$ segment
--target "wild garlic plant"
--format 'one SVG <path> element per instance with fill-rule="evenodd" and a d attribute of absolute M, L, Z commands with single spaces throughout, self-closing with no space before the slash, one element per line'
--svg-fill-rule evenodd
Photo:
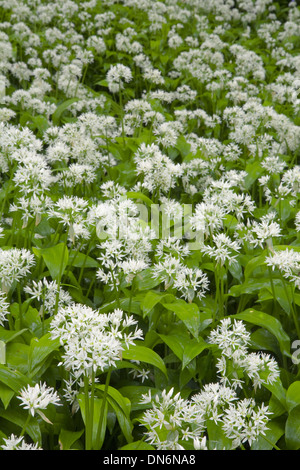
<path fill-rule="evenodd" d="M 250 0 L 225 1 L 219 0 L 109 0 L 81 2 L 77 0 L 0 0 L 0 448 L 4 450 L 62 449 L 147 450 L 280 449 L 299 450 L 299 345 L 300 339 L 299 252 L 300 240 L 299 173 L 300 9 L 296 1 Z"/>

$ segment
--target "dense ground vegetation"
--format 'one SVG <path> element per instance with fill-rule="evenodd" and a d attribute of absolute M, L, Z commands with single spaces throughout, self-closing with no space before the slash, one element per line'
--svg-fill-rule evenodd
<path fill-rule="evenodd" d="M 271 0 L 90 0 L 0 0 L 0 448 L 4 449 L 140 449 L 195 450 L 210 449 L 300 449 L 300 206 L 300 168 L 298 164 L 300 144 L 300 10 L 296 2 L 275 2 Z"/>

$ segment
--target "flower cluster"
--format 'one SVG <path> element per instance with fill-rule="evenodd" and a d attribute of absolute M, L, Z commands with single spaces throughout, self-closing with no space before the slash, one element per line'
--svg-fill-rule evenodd
<path fill-rule="evenodd" d="M 65 307 L 61 307 L 56 315 L 52 318 L 50 329 L 52 339 L 59 338 L 60 342 L 64 349 L 62 357 L 62 363 L 67 370 L 70 370 L 77 379 L 84 375 L 88 375 L 93 372 L 103 371 L 116 364 L 122 357 L 122 351 L 137 339 L 143 339 L 143 331 L 136 326 L 137 323 L 132 316 L 127 316 L 121 309 L 116 309 L 111 313 L 108 314 L 100 313 L 85 305 L 81 304 L 74 304 Z M 129 331 L 131 326 L 135 326 L 135 330 Z"/>

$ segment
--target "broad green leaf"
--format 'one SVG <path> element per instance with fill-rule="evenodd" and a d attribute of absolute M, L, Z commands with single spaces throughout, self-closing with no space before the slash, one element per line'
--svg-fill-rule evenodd
<path fill-rule="evenodd" d="M 78 251 L 71 251 L 69 254 L 69 264 L 75 267 L 95 268 L 99 268 L 99 264 L 96 260 L 89 256 L 86 256 L 85 254 Z"/>
<path fill-rule="evenodd" d="M 147 316 L 157 303 L 161 302 L 166 295 L 168 295 L 168 294 L 161 292 L 157 292 L 149 290 L 146 294 L 141 304 L 141 306 L 143 313 L 143 317 Z"/>
<path fill-rule="evenodd" d="M 226 437 L 226 436 L 220 425 L 215 423 L 213 420 L 207 420 L 206 422 L 208 435 L 209 439 L 209 449 L 212 450 L 230 450 L 232 447 L 232 440 Z"/>
<path fill-rule="evenodd" d="M 241 284 L 243 279 L 243 274 L 242 267 L 238 262 L 235 263 L 235 262 L 228 266 L 229 271 L 233 277 L 239 281 Z"/>
<path fill-rule="evenodd" d="M 251 347 L 260 350 L 264 350 L 273 352 L 276 356 L 280 354 L 280 350 L 277 339 L 274 336 L 274 335 L 264 328 L 257 328 L 251 335 Z"/>
<path fill-rule="evenodd" d="M 296 381 L 291 384 L 287 390 L 286 395 L 286 402 L 287 408 L 289 412 L 295 407 L 299 405 L 300 405 L 300 381 Z"/>
<path fill-rule="evenodd" d="M 196 341 L 191 341 L 186 344 L 184 348 L 182 360 L 182 369 L 183 369 L 196 357 L 201 354 L 204 350 L 212 347 L 213 346 L 207 343 L 201 338 L 200 338 Z"/>
<path fill-rule="evenodd" d="M 64 243 L 60 243 L 56 245 L 48 248 L 40 249 L 42 248 L 33 248 L 33 252 L 39 257 L 42 256 L 49 271 L 53 280 L 59 280 L 59 276 L 63 273 L 68 263 L 69 255 L 68 250 Z"/>
<path fill-rule="evenodd" d="M 6 346 L 5 342 L 0 340 L 0 364 L 5 364 L 6 362 Z"/>
<path fill-rule="evenodd" d="M 271 280 L 268 278 L 251 278 L 247 280 L 247 281 L 240 285 L 234 285 L 230 288 L 229 293 L 230 296 L 237 297 L 241 296 L 243 294 L 250 294 L 259 292 L 263 288 L 271 289 L 272 287 Z M 273 279 L 273 283 L 275 287 L 283 285 L 281 279 Z"/>
<path fill-rule="evenodd" d="M 27 344 L 14 342 L 7 343 L 6 354 L 6 364 L 11 368 L 20 372 L 25 375 L 28 373 L 28 359 L 30 347 Z"/>
<path fill-rule="evenodd" d="M 179 384 L 181 390 L 182 389 L 186 386 L 188 382 L 196 376 L 197 372 L 196 364 L 196 360 L 194 358 L 191 362 L 190 360 L 184 369 L 183 366 L 180 372 L 179 380 Z"/>
<path fill-rule="evenodd" d="M 126 196 L 131 199 L 139 199 L 144 202 L 150 207 L 153 205 L 153 201 L 148 197 L 142 193 L 140 192 L 138 192 L 130 191 L 126 193 Z"/>
<path fill-rule="evenodd" d="M 100 398 L 94 397 L 94 409 L 93 418 L 92 441 L 92 445 L 95 450 L 101 450 L 105 437 L 107 422 L 108 403 L 107 402 L 104 404 L 104 408 L 103 419 L 100 423 L 100 416 L 101 418 L 103 400 Z M 77 398 L 82 416 L 82 418 L 86 426 L 86 407 L 85 398 L 84 394 L 79 394 Z M 100 434 L 98 437 L 98 429 L 100 426 Z M 99 437 L 99 440 L 96 438 Z"/>
<path fill-rule="evenodd" d="M 260 377 L 264 380 L 263 385 L 263 386 L 273 394 L 284 408 L 286 409 L 287 405 L 286 404 L 286 391 L 279 377 L 277 380 L 271 383 L 268 383 L 268 373 L 267 371 L 263 371 L 261 372 L 260 373 Z"/>
<path fill-rule="evenodd" d="M 0 398 L 3 404 L 5 409 L 7 408 L 11 400 L 15 394 L 15 392 L 9 387 L 2 383 L 0 383 Z"/>
<path fill-rule="evenodd" d="M 13 423 L 19 427 L 21 432 L 27 420 L 28 413 L 18 408 L 9 407 L 5 410 L 0 408 L 0 417 L 8 421 Z M 39 424 L 36 418 L 31 417 L 30 422 L 26 426 L 26 431 L 34 442 L 40 444 L 42 439 L 41 436 L 41 432 Z"/>
<path fill-rule="evenodd" d="M 266 257 L 267 255 L 265 251 L 264 253 L 249 260 L 245 267 L 244 273 L 245 279 L 246 282 L 253 273 L 253 271 L 259 267 L 264 266 L 266 271 L 267 267 L 265 259 L 266 261 Z"/>
<path fill-rule="evenodd" d="M 130 345 L 128 349 L 125 349 L 122 353 L 122 357 L 125 359 L 144 362 L 152 365 L 160 369 L 167 377 L 167 372 L 166 367 L 163 361 L 159 355 L 154 351 L 150 349 L 143 346 L 135 345 Z"/>
<path fill-rule="evenodd" d="M 58 125 L 61 117 L 64 111 L 70 106 L 74 103 L 78 101 L 78 98 L 74 98 L 76 97 L 72 98 L 71 98 L 58 105 L 55 111 L 52 115 L 52 121 L 54 125 Z"/>
<path fill-rule="evenodd" d="M 122 432 L 128 443 L 132 442 L 133 439 L 132 434 L 133 426 L 130 419 L 130 415 L 131 407 L 130 402 L 127 398 L 122 396 L 122 395 L 118 390 L 113 387 L 109 386 L 106 399 L 115 412 Z M 96 389 L 104 393 L 105 385 L 96 385 Z"/>
<path fill-rule="evenodd" d="M 284 423 L 280 420 L 272 420 L 268 422 L 267 427 L 268 428 L 265 432 L 265 436 L 261 435 L 253 442 L 251 446 L 251 450 L 272 450 L 280 438 L 284 435 L 285 429 Z"/>
<path fill-rule="evenodd" d="M 31 376 L 37 373 L 37 370 L 52 352 L 59 349 L 60 343 L 59 338 L 54 340 L 50 338 L 50 333 L 47 334 L 40 338 L 41 339 L 35 338 L 31 339 L 29 354 L 28 363 L 30 374 Z"/>
<path fill-rule="evenodd" d="M 27 386 L 29 383 L 29 381 L 26 376 L 19 372 L 15 370 L 12 370 L 6 366 L 0 364 L 0 381 L 12 389 L 16 392 L 19 392 L 20 389 Z"/>
<path fill-rule="evenodd" d="M 131 406 L 131 411 L 142 410 L 147 408 L 150 406 L 146 403 L 142 403 L 142 395 L 147 395 L 150 391 L 152 396 L 158 394 L 159 390 L 155 388 L 150 388 L 146 386 L 140 385 L 139 386 L 133 385 L 128 385 L 130 386 L 125 386 L 120 388 L 119 391 L 122 395 L 122 396 L 127 398 L 130 400 Z"/>
<path fill-rule="evenodd" d="M 291 314 L 291 302 L 292 294 L 289 295 L 286 291 L 282 285 L 276 285 L 275 299 L 274 300 L 278 302 L 284 311 L 289 315 Z M 269 287 L 265 289 L 263 289 L 259 292 L 258 297 L 259 301 L 262 302 L 273 299 L 274 298 L 273 296 L 272 289 L 273 288 Z M 288 290 L 290 286 L 286 286 Z"/>
<path fill-rule="evenodd" d="M 151 289 L 157 286 L 162 282 L 159 278 L 155 278 L 153 275 L 153 271 L 151 268 L 147 268 L 141 272 L 136 275 L 135 280 L 135 284 L 137 289 L 141 291 Z"/>
<path fill-rule="evenodd" d="M 101 86 L 108 87 L 108 83 L 107 80 L 103 80 L 96 82 L 95 85 L 99 85 Z"/>
<path fill-rule="evenodd" d="M 33 123 L 35 124 L 41 135 L 47 130 L 50 124 L 49 123 L 46 117 L 42 115 L 37 115 L 39 116 L 33 116 L 32 119 Z"/>
<path fill-rule="evenodd" d="M 84 432 L 84 429 L 80 431 L 69 431 L 62 428 L 59 435 L 59 441 L 60 449 L 63 450 L 70 450 L 73 444 L 81 437 Z"/>
<path fill-rule="evenodd" d="M 155 450 L 155 448 L 149 444 L 141 440 L 139 440 L 126 445 L 118 449 L 119 450 L 138 450 Z"/>
<path fill-rule="evenodd" d="M 280 347 L 281 353 L 290 356 L 290 338 L 284 330 L 279 320 L 272 316 L 263 312 L 252 309 L 248 309 L 243 312 L 230 316 L 233 318 L 251 323 L 258 326 L 265 328 L 274 335 L 277 339 Z"/>
<path fill-rule="evenodd" d="M 246 166 L 246 171 L 247 175 L 244 180 L 245 188 L 248 190 L 257 179 L 263 174 L 264 170 L 261 165 L 261 161 L 255 161 L 253 162 L 249 162 Z"/>
<path fill-rule="evenodd" d="M 129 307 L 131 313 L 135 313 L 136 314 L 141 315 L 140 302 L 135 300 L 137 298 L 133 297 L 131 302 L 129 298 L 123 298 L 118 301 L 116 300 L 113 301 L 103 305 L 99 308 L 99 312 L 106 313 L 106 312 L 110 312 L 119 307 L 120 308 L 125 312 L 129 312 Z"/>
<path fill-rule="evenodd" d="M 177 140 L 176 145 L 175 147 L 179 150 L 182 156 L 183 157 L 184 157 L 190 153 L 191 149 L 191 144 L 188 143 L 183 135 L 180 135 Z"/>
<path fill-rule="evenodd" d="M 185 325 L 195 338 L 197 338 L 200 327 L 200 313 L 199 309 L 197 305 L 193 303 L 188 303 L 181 299 L 177 299 L 171 303 L 166 303 L 162 302 L 162 305 L 167 309 L 173 311 L 176 315 Z"/>
<path fill-rule="evenodd" d="M 296 405 L 298 406 L 293 407 L 289 413 L 286 423 L 285 428 L 285 439 L 288 450 L 298 450 L 300 447 L 300 405 Z"/>
<path fill-rule="evenodd" d="M 183 342 L 185 342 L 185 337 L 182 342 L 182 338 L 169 334 L 167 335 L 159 334 L 159 336 L 163 341 L 173 352 L 178 358 L 182 363 L 183 359 L 183 356 L 184 346 Z"/>

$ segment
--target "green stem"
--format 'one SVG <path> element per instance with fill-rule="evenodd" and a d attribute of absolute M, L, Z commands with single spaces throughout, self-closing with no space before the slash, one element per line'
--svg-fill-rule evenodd
<path fill-rule="evenodd" d="M 81 281 L 83 276 L 84 270 L 87 260 L 88 257 L 92 247 L 93 238 L 92 238 L 89 243 L 89 245 L 87 251 L 86 251 L 84 260 L 80 270 L 80 272 L 78 280 L 78 284 L 82 285 L 81 284 Z"/>
<path fill-rule="evenodd" d="M 273 281 L 272 270 L 270 266 L 268 268 L 270 277 L 271 285 L 272 294 L 273 298 L 275 313 L 276 315 L 276 310 L 277 310 L 276 306 L 277 306 L 275 290 Z"/>
<path fill-rule="evenodd" d="M 289 305 L 293 318 L 294 324 L 297 332 L 298 338 L 299 340 L 300 338 L 300 329 L 299 324 L 295 310 L 290 299 L 290 298 L 286 284 L 286 283 L 281 273 L 280 272 L 282 283 L 284 288 L 285 294 L 287 298 Z"/>
<path fill-rule="evenodd" d="M 21 331 L 23 322 L 22 314 L 22 310 L 21 293 L 21 289 L 20 282 L 18 282 L 17 289 L 18 300 L 19 308 L 19 328 Z"/>
<path fill-rule="evenodd" d="M 62 256 L 60 266 L 58 279 L 57 286 L 57 290 L 55 308 L 55 314 L 56 314 L 58 310 L 59 298 L 61 282 L 63 271 L 63 267 L 66 249 L 67 249 L 67 243 L 65 240 L 64 244 Z"/>
<path fill-rule="evenodd" d="M 132 284 L 130 292 L 129 304 L 128 311 L 128 316 L 130 316 L 131 312 L 132 305 L 132 301 L 134 293 L 135 285 L 134 287 L 135 276 L 133 280 L 132 279 Z"/>
<path fill-rule="evenodd" d="M 220 282 L 221 286 L 220 291 L 220 313 L 222 319 L 224 316 L 224 283 L 223 274 L 221 271 Z"/>
<path fill-rule="evenodd" d="M 124 122 L 124 118 L 123 105 L 122 94 L 121 87 L 121 83 L 119 83 L 119 100 L 121 111 L 121 122 L 122 130 L 123 144 L 125 148 L 125 139 Z"/>
<path fill-rule="evenodd" d="M 85 446 L 86 450 L 91 450 L 92 445 L 91 438 L 90 420 L 89 401 L 89 378 L 87 374 L 85 374 L 84 377 L 84 385 L 85 405 L 85 418 L 86 416 L 85 423 Z"/>
<path fill-rule="evenodd" d="M 276 450 L 281 450 L 280 448 L 273 443 L 264 435 L 261 436 L 264 438 L 271 446 L 272 444 L 272 447 Z"/>
<path fill-rule="evenodd" d="M 98 444 L 100 440 L 101 435 L 101 431 L 103 423 L 106 400 L 108 392 L 108 388 L 109 386 L 112 369 L 111 366 L 108 371 L 106 379 L 104 392 L 101 410 L 100 415 L 99 423 L 97 433 L 96 444 L 98 449 Z M 99 445 L 100 448 L 102 446 L 100 445 Z"/>
<path fill-rule="evenodd" d="M 26 431 L 26 429 L 29 423 L 31 418 L 31 414 L 29 412 L 28 415 L 24 425 L 21 432 L 20 437 L 23 437 Z"/>
<path fill-rule="evenodd" d="M 94 405 L 95 387 L 95 373 L 93 369 L 92 370 L 92 381 L 91 388 L 90 407 L 89 411 L 90 419 L 89 417 L 90 427 L 91 444 L 91 448 L 93 444 L 92 439 L 93 435 L 94 417 Z"/>

